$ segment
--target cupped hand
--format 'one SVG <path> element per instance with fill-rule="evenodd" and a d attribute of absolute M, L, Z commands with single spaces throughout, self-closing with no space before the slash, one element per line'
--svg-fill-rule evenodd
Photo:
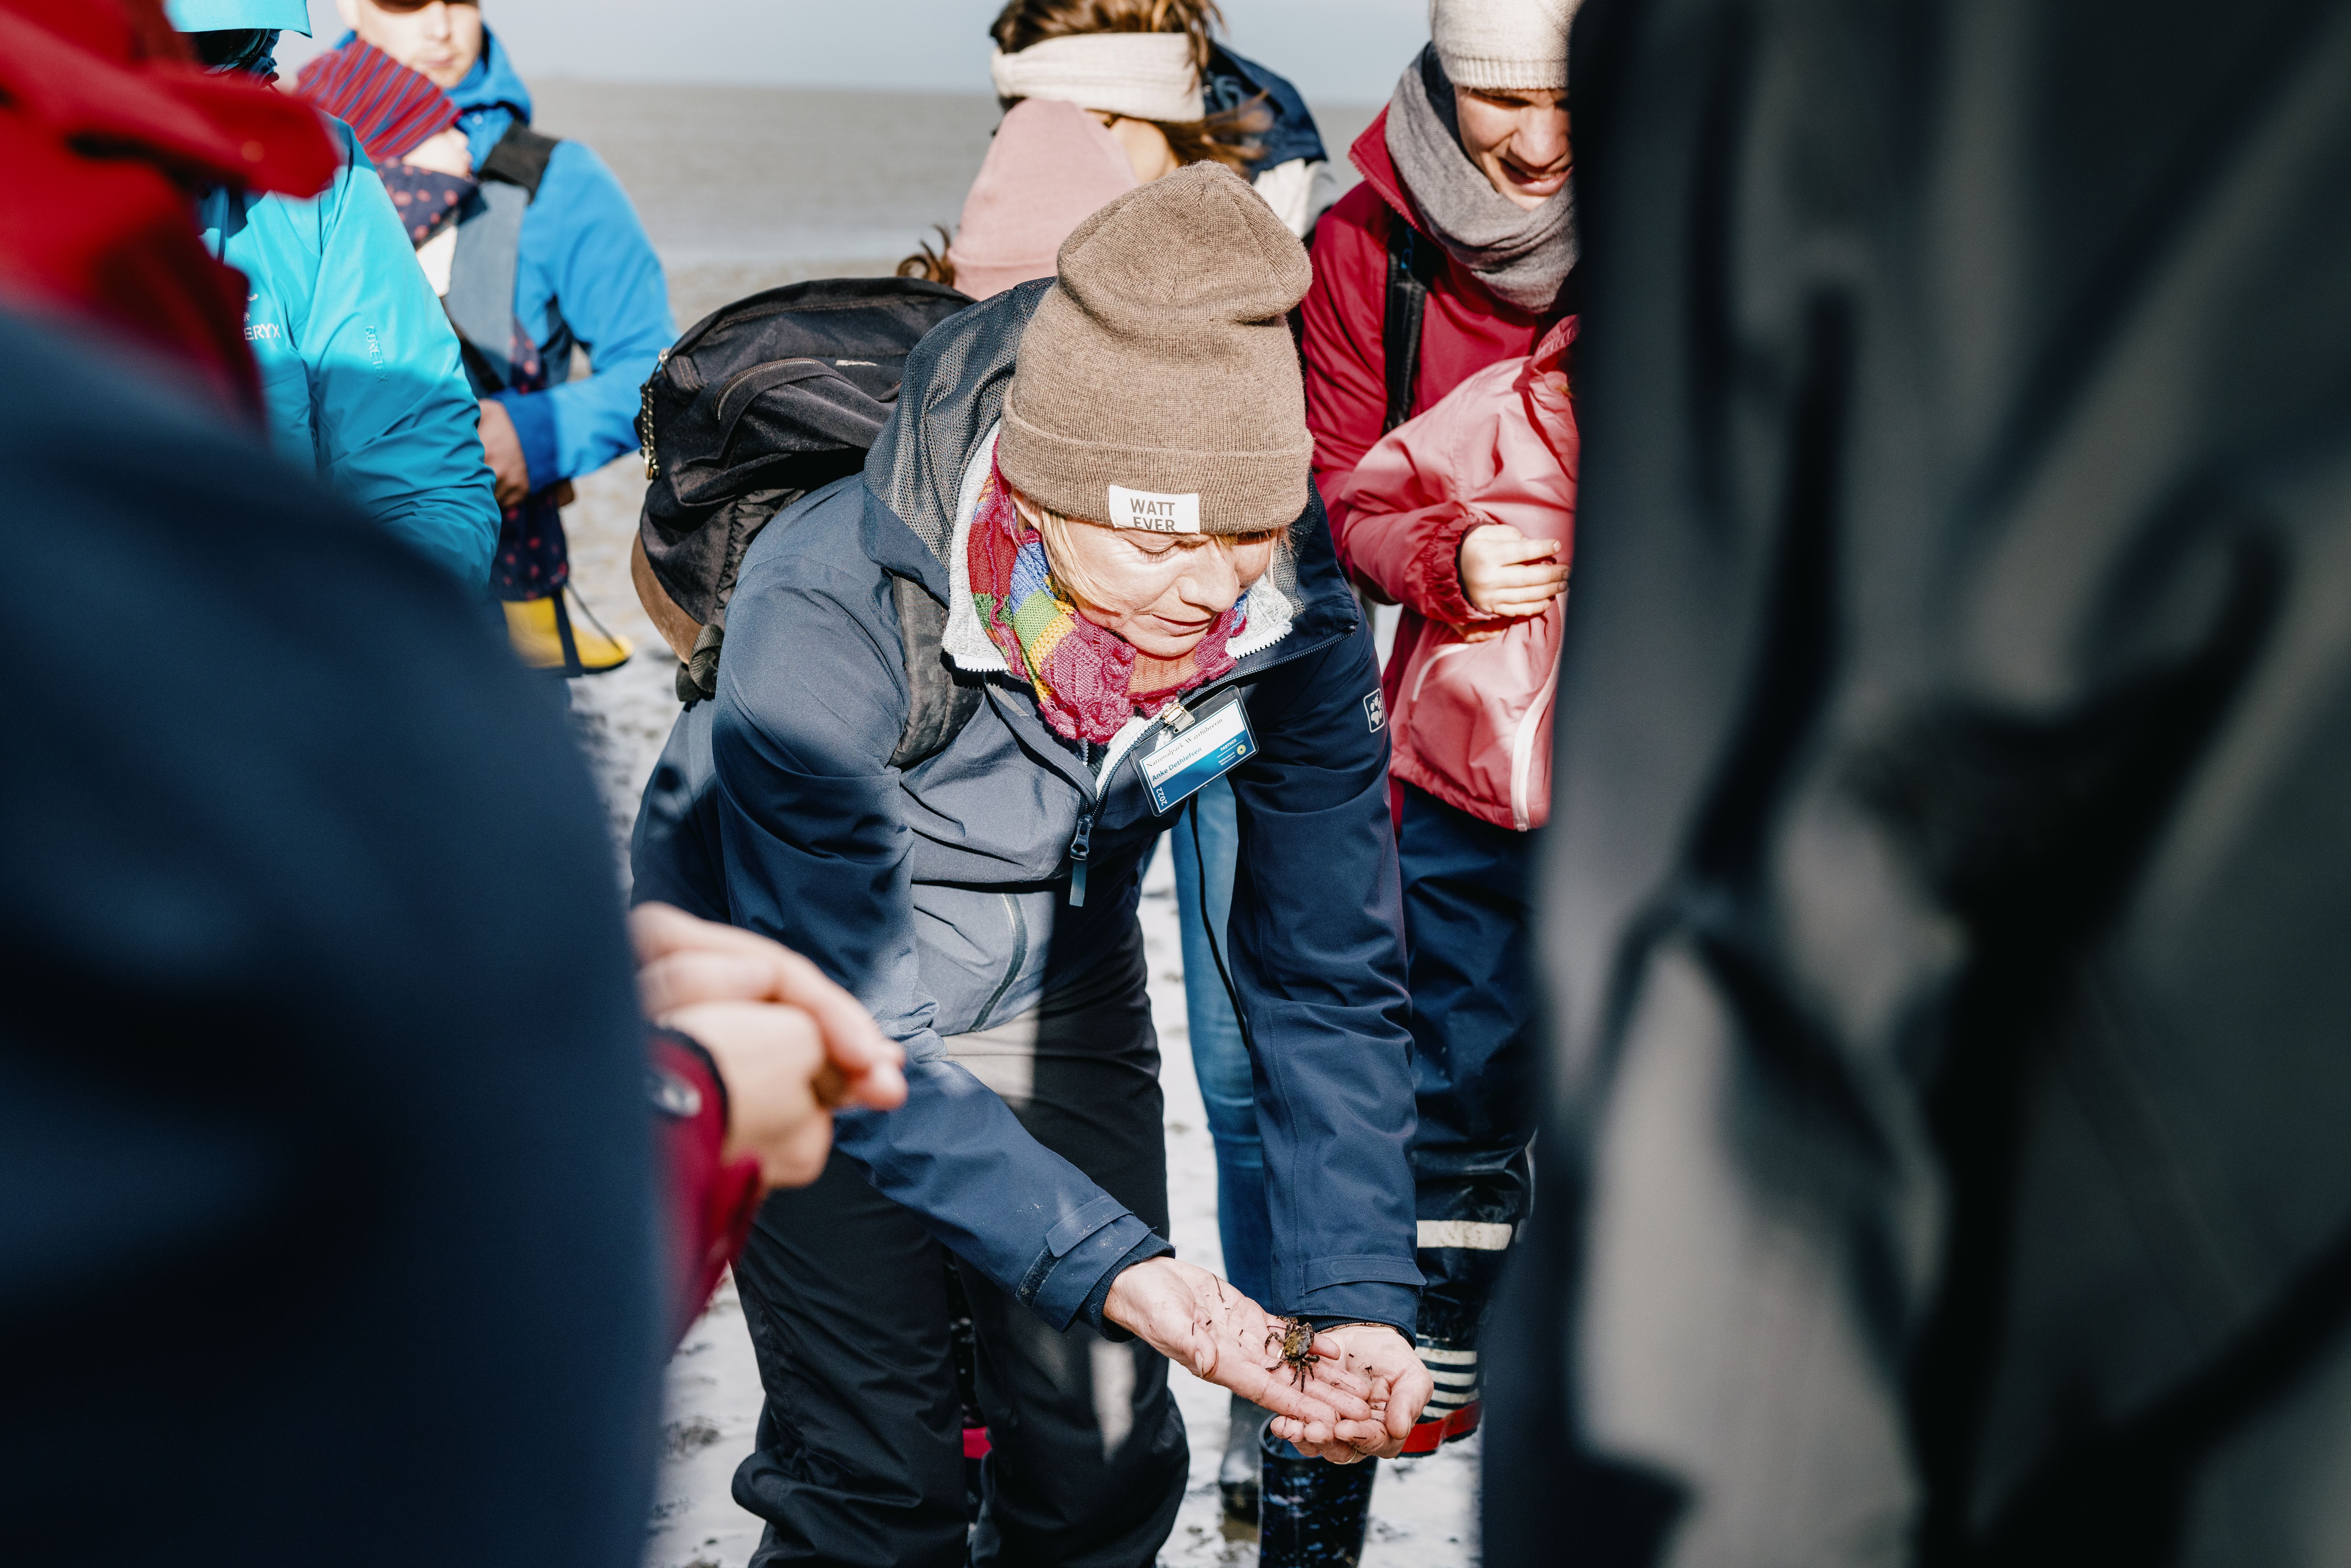
<path fill-rule="evenodd" d="M 771 939 L 739 928 L 698 919 L 671 905 L 650 902 L 632 910 L 628 923 L 637 958 L 641 1003 L 648 1019 L 702 1037 L 678 1019 L 681 1009 L 706 1003 L 758 1003 L 799 1009 L 813 1023 L 823 1051 L 811 1085 L 816 1103 L 829 1111 L 859 1106 L 885 1111 L 904 1103 L 904 1049 L 884 1038 L 863 1006 L 809 962 Z"/>
<path fill-rule="evenodd" d="M 1463 596 L 1473 608 L 1485 614 L 1516 618 L 1536 615 L 1564 591 L 1569 569 L 1556 559 L 1561 546 L 1556 540 L 1528 538 L 1513 525 L 1484 524 L 1463 534 L 1458 554 L 1458 567 Z"/>
<path fill-rule="evenodd" d="M 1434 1391 L 1434 1381 L 1408 1338 L 1394 1328 L 1383 1324 L 1358 1323 L 1325 1331 L 1317 1343 L 1330 1342 L 1339 1354 L 1341 1370 L 1364 1379 L 1369 1385 L 1370 1419 L 1343 1419 L 1327 1436 L 1278 1410 L 1270 1430 L 1311 1456 L 1343 1464 L 1368 1458 L 1391 1458 L 1400 1453 Z"/>
<path fill-rule="evenodd" d="M 1317 1335 L 1303 1380 L 1282 1355 L 1282 1322 L 1213 1273 L 1164 1255 L 1128 1267 L 1114 1278 L 1103 1313 L 1197 1376 L 1274 1412 L 1313 1441 L 1354 1454 L 1342 1434 L 1377 1422 L 1369 1379 L 1343 1366 L 1342 1346 L 1326 1335 Z"/>

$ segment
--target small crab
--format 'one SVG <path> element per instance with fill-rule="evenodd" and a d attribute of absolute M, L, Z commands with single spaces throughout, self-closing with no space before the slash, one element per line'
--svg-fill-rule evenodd
<path fill-rule="evenodd" d="M 1309 1379 L 1309 1370 L 1316 1356 L 1311 1347 L 1317 1332 L 1310 1322 L 1293 1318 L 1275 1318 L 1266 1342 L 1266 1349 L 1270 1350 L 1279 1345 L 1282 1363 L 1292 1370 L 1298 1388 L 1303 1390 Z"/>

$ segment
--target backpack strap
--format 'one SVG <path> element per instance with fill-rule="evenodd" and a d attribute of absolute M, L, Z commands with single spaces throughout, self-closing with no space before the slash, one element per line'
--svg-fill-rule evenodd
<path fill-rule="evenodd" d="M 941 652 L 947 612 L 918 580 L 893 573 L 890 581 L 904 643 L 910 702 L 908 718 L 889 765 L 903 771 L 945 749 L 977 710 L 982 695 L 980 683 L 958 679 Z"/>
<path fill-rule="evenodd" d="M 519 119 L 514 121 L 484 161 L 477 173 L 483 181 L 496 181 L 520 187 L 528 198 L 535 199 L 551 155 L 562 140 L 539 133 Z"/>
<path fill-rule="evenodd" d="M 465 361 L 479 395 L 506 390 L 513 382 L 512 348 L 516 329 L 515 293 L 522 224 L 559 140 L 540 134 L 517 119 L 482 162 L 475 201 L 461 217 L 444 308 L 461 340 Z M 569 369 L 569 345 L 560 328 L 547 357 L 550 386 L 563 381 Z"/>
<path fill-rule="evenodd" d="M 444 307 L 460 339 L 465 362 L 480 396 L 504 390 L 512 383 L 516 287 L 522 220 L 531 197 L 515 183 L 484 181 L 460 221 Z"/>
<path fill-rule="evenodd" d="M 1383 338 L 1386 399 L 1383 433 L 1394 430 L 1409 416 L 1414 401 L 1426 298 L 1438 264 L 1438 246 L 1423 236 L 1399 214 L 1392 214 L 1386 248 L 1387 265 Z"/>

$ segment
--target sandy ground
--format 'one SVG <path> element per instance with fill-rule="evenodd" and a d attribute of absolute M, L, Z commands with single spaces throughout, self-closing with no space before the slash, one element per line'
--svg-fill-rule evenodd
<path fill-rule="evenodd" d="M 689 1334 L 671 1364 L 662 1477 L 648 1532 L 647 1568 L 740 1568 L 757 1544 L 759 1522 L 731 1501 L 730 1475 L 749 1448 L 761 1396 L 742 1315 L 728 1284 Z M 604 624 L 632 638 L 641 652 L 622 669 L 571 684 L 574 718 L 611 807 L 617 843 L 623 844 L 637 800 L 678 709 L 673 693 L 674 662 L 636 604 L 625 566 L 645 483 L 636 458 L 622 458 L 579 485 L 580 502 L 567 514 L 577 587 Z M 1220 1269 L 1213 1154 L 1189 1058 L 1173 880 L 1164 851 L 1145 882 L 1142 915 L 1152 971 L 1151 995 L 1163 1051 L 1174 1239 L 1184 1257 Z M 1383 1465 L 1364 1568 L 1466 1568 L 1476 1563 L 1477 1438 L 1426 1459 Z M 1174 1532 L 1159 1560 L 1170 1568 L 1256 1563 L 1255 1533 L 1224 1525 L 1213 1478 L 1224 1435 L 1227 1394 L 1177 1371 L 1174 1379 L 1192 1443 L 1191 1481 Z M 672 280 L 679 321 L 689 323 L 717 305 L 772 283 L 864 270 L 850 263 L 794 269 L 711 266 L 677 268 Z"/>

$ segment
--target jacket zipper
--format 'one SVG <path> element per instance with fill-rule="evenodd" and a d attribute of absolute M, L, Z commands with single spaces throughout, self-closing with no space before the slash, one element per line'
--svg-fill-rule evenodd
<path fill-rule="evenodd" d="M 1087 865 L 1092 830 L 1108 779 L 1094 779 L 1094 804 L 1080 811 L 1068 853 L 1072 867 L 1069 902 L 1071 907 L 1082 907 L 1085 898 Z M 1196 708 L 1206 698 L 1229 686 L 1236 687 L 1260 672 L 1251 672 L 1251 676 L 1235 676 L 1219 683 L 1207 683 L 1186 695 L 1193 698 L 1190 707 Z M 1292 659 L 1314 650 L 1311 647 L 1293 651 Z M 1089 748 L 1081 742 L 1081 761 L 1089 756 Z"/>
<path fill-rule="evenodd" d="M 1104 776 L 1093 780 L 1095 804 L 1081 810 L 1068 852 L 1071 864 L 1071 906 L 1080 907 L 1084 904 L 1091 832 L 1101 801 L 1109 783 L 1110 759 L 1105 758 Z M 1212 683 L 1190 692 L 1196 705 L 1204 697 L 1224 688 Z M 1171 706 L 1189 723 L 1191 715 L 1179 701 Z M 1081 760 L 1090 760 L 1090 743 L 1081 742 Z M 1118 756 L 1117 762 L 1120 767 L 1134 750 L 1133 745 Z M 1224 683 L 1228 685 L 1239 685 L 1238 679 Z M 1139 745 L 1144 736 L 1138 735 L 1134 745 Z"/>
<path fill-rule="evenodd" d="M 1085 897 L 1087 862 L 1090 852 L 1090 838 L 1095 812 L 1090 808 L 1080 812 L 1069 851 L 1072 865 L 1071 889 L 1069 902 L 1072 907 L 1083 906 Z"/>
<path fill-rule="evenodd" d="M 652 480 L 660 476 L 653 434 L 653 384 L 663 374 L 674 349 L 664 349 L 659 355 L 653 371 L 641 386 L 641 408 L 637 425 L 646 478 Z"/>

